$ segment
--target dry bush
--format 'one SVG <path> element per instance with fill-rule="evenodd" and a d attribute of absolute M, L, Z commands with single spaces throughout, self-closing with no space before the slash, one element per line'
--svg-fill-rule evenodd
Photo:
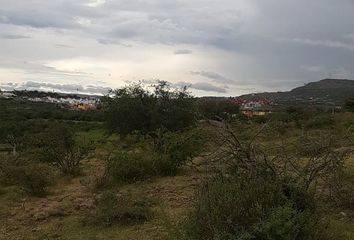
<path fill-rule="evenodd" d="M 257 130 L 247 129 L 236 129 L 227 124 L 217 128 L 218 138 L 218 147 L 203 164 L 209 172 L 204 184 L 199 193 L 197 201 L 193 210 L 189 217 L 182 233 L 188 239 L 278 239 L 313 240 L 328 239 L 323 220 L 317 209 L 319 205 L 319 200 L 325 198 L 332 201 L 335 199 L 342 204 L 345 182 L 339 180 L 338 176 L 342 176 L 345 169 L 345 162 L 349 153 L 346 149 L 338 150 L 335 137 L 327 132 L 317 132 L 315 136 L 303 133 L 298 139 L 273 139 L 269 141 L 268 135 L 277 131 L 268 123 Z"/>

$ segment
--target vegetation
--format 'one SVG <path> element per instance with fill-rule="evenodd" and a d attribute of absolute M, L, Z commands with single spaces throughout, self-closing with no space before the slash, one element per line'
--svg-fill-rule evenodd
<path fill-rule="evenodd" d="M 217 177 L 206 184 L 202 189 L 195 209 L 189 217 L 186 226 L 188 239 L 323 239 L 323 226 L 321 225 L 320 218 L 315 214 L 314 203 L 311 197 L 302 192 L 295 186 L 289 185 L 285 186 L 270 179 L 252 179 L 247 176 L 229 178 Z"/>
<path fill-rule="evenodd" d="M 348 98 L 345 103 L 345 106 L 348 110 L 353 112 L 354 110 L 354 98 Z"/>
<path fill-rule="evenodd" d="M 354 239 L 353 205 L 354 199 L 354 116 L 349 107 L 341 111 L 316 105 L 277 106 L 270 115 L 255 117 L 245 117 L 230 99 L 197 99 L 190 95 L 186 88 L 176 90 L 163 81 L 155 86 L 131 85 L 114 91 L 102 99 L 102 109 L 85 112 L 61 109 L 54 104 L 35 103 L 18 100 L 0 100 L 0 106 L 4 110 L 0 117 L 0 239 L 195 239 L 270 239 L 314 240 L 319 239 Z"/>
<path fill-rule="evenodd" d="M 28 162 L 30 161 L 14 156 L 2 156 L 2 160 L 0 163 L 0 182 L 7 185 L 16 184 L 20 186 L 24 191 L 32 195 L 37 196 L 44 196 L 47 192 L 47 188 L 53 184 L 55 180 L 53 174 L 54 172 L 52 168 L 43 164 Z"/>
<path fill-rule="evenodd" d="M 152 93 L 144 89 L 141 84 L 135 84 L 113 91 L 113 98 L 105 97 L 102 104 L 105 111 L 109 132 L 114 132 L 123 136 L 133 133 L 147 134 L 155 131 L 159 129 L 166 129 L 170 131 L 180 131 L 196 123 L 196 112 L 194 100 L 188 92 L 186 88 L 172 91 L 166 82 L 161 81 L 155 86 Z"/>
<path fill-rule="evenodd" d="M 59 124 L 54 126 L 54 128 L 49 130 L 38 137 L 37 141 L 37 145 L 39 154 L 42 161 L 53 163 L 64 174 L 74 175 L 80 172 L 80 165 L 81 161 L 85 159 L 88 155 L 92 144 L 86 141 L 79 143 L 75 142 L 73 133 L 64 125 Z"/>
<path fill-rule="evenodd" d="M 225 100 L 205 99 L 201 99 L 198 104 L 200 106 L 198 106 L 200 113 L 204 118 L 208 119 L 219 120 L 221 119 L 226 120 L 232 118 L 233 115 L 239 114 L 239 106 L 237 106 L 230 100 Z"/>
<path fill-rule="evenodd" d="M 85 223 L 99 225 L 106 227 L 112 226 L 115 223 L 123 225 L 142 223 L 151 219 L 152 215 L 151 204 L 148 200 L 142 199 L 135 199 L 130 196 L 124 195 L 123 194 L 119 195 L 113 192 L 107 191 L 99 195 L 95 200 L 94 205 L 94 209 L 86 216 Z"/>
<path fill-rule="evenodd" d="M 155 133 L 154 138 L 146 140 L 140 140 L 139 142 L 132 144 L 128 147 L 114 154 L 108 160 L 106 167 L 106 171 L 105 178 L 120 183 L 133 183 L 137 181 L 141 181 L 156 176 L 172 176 L 176 174 L 181 167 L 183 167 L 188 160 L 192 160 L 202 149 L 203 145 L 201 137 L 201 134 L 194 131 L 186 131 L 182 133 L 162 132 L 160 131 Z"/>
<path fill-rule="evenodd" d="M 325 227 L 317 211 L 319 202 L 315 199 L 319 198 L 318 184 L 328 184 L 327 186 L 321 185 L 321 194 L 326 189 L 332 193 L 324 197 L 337 196 L 333 180 L 336 176 L 342 173 L 346 153 L 337 152 L 333 151 L 330 137 L 316 139 L 304 136 L 292 146 L 288 144 L 276 148 L 274 152 L 268 147 L 264 151 L 256 140 L 267 125 L 264 125 L 262 129 L 248 140 L 243 140 L 231 129 L 227 127 L 220 132 L 223 145 L 214 155 L 210 161 L 213 169 L 217 169 L 211 180 L 207 179 L 199 195 L 199 199 L 192 214 L 188 219 L 187 224 L 186 236 L 192 236 L 192 239 L 326 239 Z M 296 152 L 290 153 L 288 149 Z"/>

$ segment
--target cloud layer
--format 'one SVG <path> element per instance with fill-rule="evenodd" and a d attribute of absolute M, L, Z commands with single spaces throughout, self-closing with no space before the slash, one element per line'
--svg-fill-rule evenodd
<path fill-rule="evenodd" d="M 330 76 L 349 78 L 354 78 L 354 30 L 352 26 L 354 19 L 354 1 L 344 0 L 337 2 L 330 0 L 299 1 L 285 0 L 137 0 L 60 0 L 56 1 L 38 0 L 2 0 L 0 11 L 0 80 L 2 84 L 7 83 L 37 82 L 44 84 L 75 85 L 96 85 L 102 81 L 113 88 L 124 85 L 124 81 L 136 81 L 142 79 L 157 78 L 167 80 L 174 83 L 187 82 L 201 95 L 236 95 L 250 91 L 282 90 Z"/>
<path fill-rule="evenodd" d="M 28 91 L 34 90 L 55 92 L 68 93 L 75 93 L 96 95 L 103 95 L 108 94 L 109 90 L 111 90 L 111 88 L 107 87 L 91 85 L 84 86 L 79 84 L 54 84 L 50 83 L 30 82 L 26 82 L 24 83 L 5 83 L 0 85 L 0 88 L 2 88 L 5 90 L 30 90 Z"/>

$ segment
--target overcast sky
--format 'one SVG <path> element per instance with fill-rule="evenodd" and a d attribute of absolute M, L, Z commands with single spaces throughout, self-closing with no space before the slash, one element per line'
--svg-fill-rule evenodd
<path fill-rule="evenodd" d="M 354 0 L 171 0 L 0 0 L 0 88 L 53 89 L 60 91 L 73 91 L 97 93 L 106 91 L 108 87 L 115 88 L 125 85 L 127 81 L 135 81 L 144 80 L 149 82 L 155 79 L 166 80 L 178 85 L 189 84 L 196 95 L 215 95 L 232 96 L 251 92 L 283 90 L 328 77 L 354 79 Z"/>

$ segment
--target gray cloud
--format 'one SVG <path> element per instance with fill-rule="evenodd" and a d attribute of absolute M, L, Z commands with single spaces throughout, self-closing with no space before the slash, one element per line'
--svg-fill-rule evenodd
<path fill-rule="evenodd" d="M 17 34 L 0 34 L 0 39 L 7 39 L 11 40 L 22 39 L 29 39 L 30 37 L 25 35 Z"/>
<path fill-rule="evenodd" d="M 204 82 L 196 82 L 198 83 L 191 84 L 191 88 L 204 91 L 211 92 L 221 93 L 225 93 L 228 91 L 224 88 L 220 87 Z"/>
<path fill-rule="evenodd" d="M 298 38 L 293 39 L 294 42 L 307 45 L 318 46 L 322 47 L 337 48 L 341 48 L 346 49 L 352 51 L 354 51 L 354 43 L 352 44 L 350 44 L 338 41 L 326 40 L 317 40 Z"/>
<path fill-rule="evenodd" d="M 74 48 L 74 47 L 69 45 L 63 44 L 56 44 L 53 46 L 61 48 Z"/>
<path fill-rule="evenodd" d="M 0 88 L 6 90 L 34 90 L 53 91 L 67 93 L 76 93 L 97 94 L 105 94 L 109 93 L 107 92 L 112 88 L 99 86 L 91 85 L 84 86 L 79 84 L 68 84 L 46 83 L 42 83 L 38 82 L 28 81 L 29 82 L 19 83 L 18 84 L 10 83 L 0 84 Z"/>
<path fill-rule="evenodd" d="M 228 86 L 222 87 L 218 86 L 205 82 L 201 82 L 191 83 L 183 81 L 181 81 L 176 83 L 175 84 L 171 83 L 171 86 L 176 88 L 180 88 L 186 86 L 191 89 L 199 90 L 207 92 L 222 93 L 227 93 Z"/>
<path fill-rule="evenodd" d="M 312 1 L 304 0 L 266 0 L 139 0 L 135 1 L 127 0 L 63 0 L 57 1 L 35 0 L 2 0 L 0 11 L 0 63 L 2 68 L 13 68 L 33 75 L 47 73 L 53 75 L 58 79 L 61 75 L 74 82 L 83 74 L 46 68 L 40 65 L 49 61 L 72 59 L 79 61 L 95 59 L 112 63 L 123 62 L 122 68 L 137 75 L 136 79 L 149 78 L 153 76 L 164 78 L 170 76 L 185 77 L 193 82 L 203 82 L 202 76 L 217 86 L 229 85 L 233 89 L 240 86 L 251 85 L 261 89 L 275 88 L 280 89 L 293 87 L 300 83 L 318 80 L 330 76 L 344 76 L 354 79 L 354 34 L 353 30 L 354 14 L 354 2 L 350 0 L 335 1 L 331 0 Z M 185 62 L 177 62 L 178 67 L 173 69 L 165 67 L 172 52 L 176 54 L 191 54 Z M 146 76 L 140 72 L 145 63 L 157 66 L 151 74 Z M 212 69 L 212 71 L 194 71 L 189 73 L 190 69 Z M 112 80 L 111 84 L 121 85 L 121 80 Z M 65 46 L 73 46 L 71 50 L 64 51 Z M 17 39 L 27 39 L 24 41 L 8 41 Z M 97 64 L 97 68 L 104 68 L 103 64 Z M 38 64 L 24 64 L 25 61 Z M 23 79 L 28 80 L 27 74 Z"/>
<path fill-rule="evenodd" d="M 235 81 L 218 73 L 205 71 L 191 71 L 190 74 L 193 75 L 198 75 L 212 80 L 219 83 L 235 83 Z"/>
<path fill-rule="evenodd" d="M 121 42 L 121 41 L 114 39 L 105 39 L 99 38 L 101 39 L 97 39 L 97 42 L 104 45 L 119 45 L 130 48 L 131 47 L 133 46 L 130 44 L 126 44 Z"/>
<path fill-rule="evenodd" d="M 186 49 L 180 49 L 178 50 L 177 50 L 173 53 L 177 55 L 192 54 L 193 51 Z"/>
<path fill-rule="evenodd" d="M 192 83 L 184 81 L 180 81 L 176 83 L 174 83 L 168 82 L 172 88 L 181 88 L 186 86 L 187 87 L 191 89 L 199 90 L 207 92 L 222 93 L 227 93 L 227 91 L 228 87 L 226 86 L 222 87 L 218 86 L 205 82 L 200 82 Z M 146 85 L 149 86 L 156 84 L 156 83 L 161 80 L 157 79 L 145 79 L 141 81 L 141 82 Z"/>

